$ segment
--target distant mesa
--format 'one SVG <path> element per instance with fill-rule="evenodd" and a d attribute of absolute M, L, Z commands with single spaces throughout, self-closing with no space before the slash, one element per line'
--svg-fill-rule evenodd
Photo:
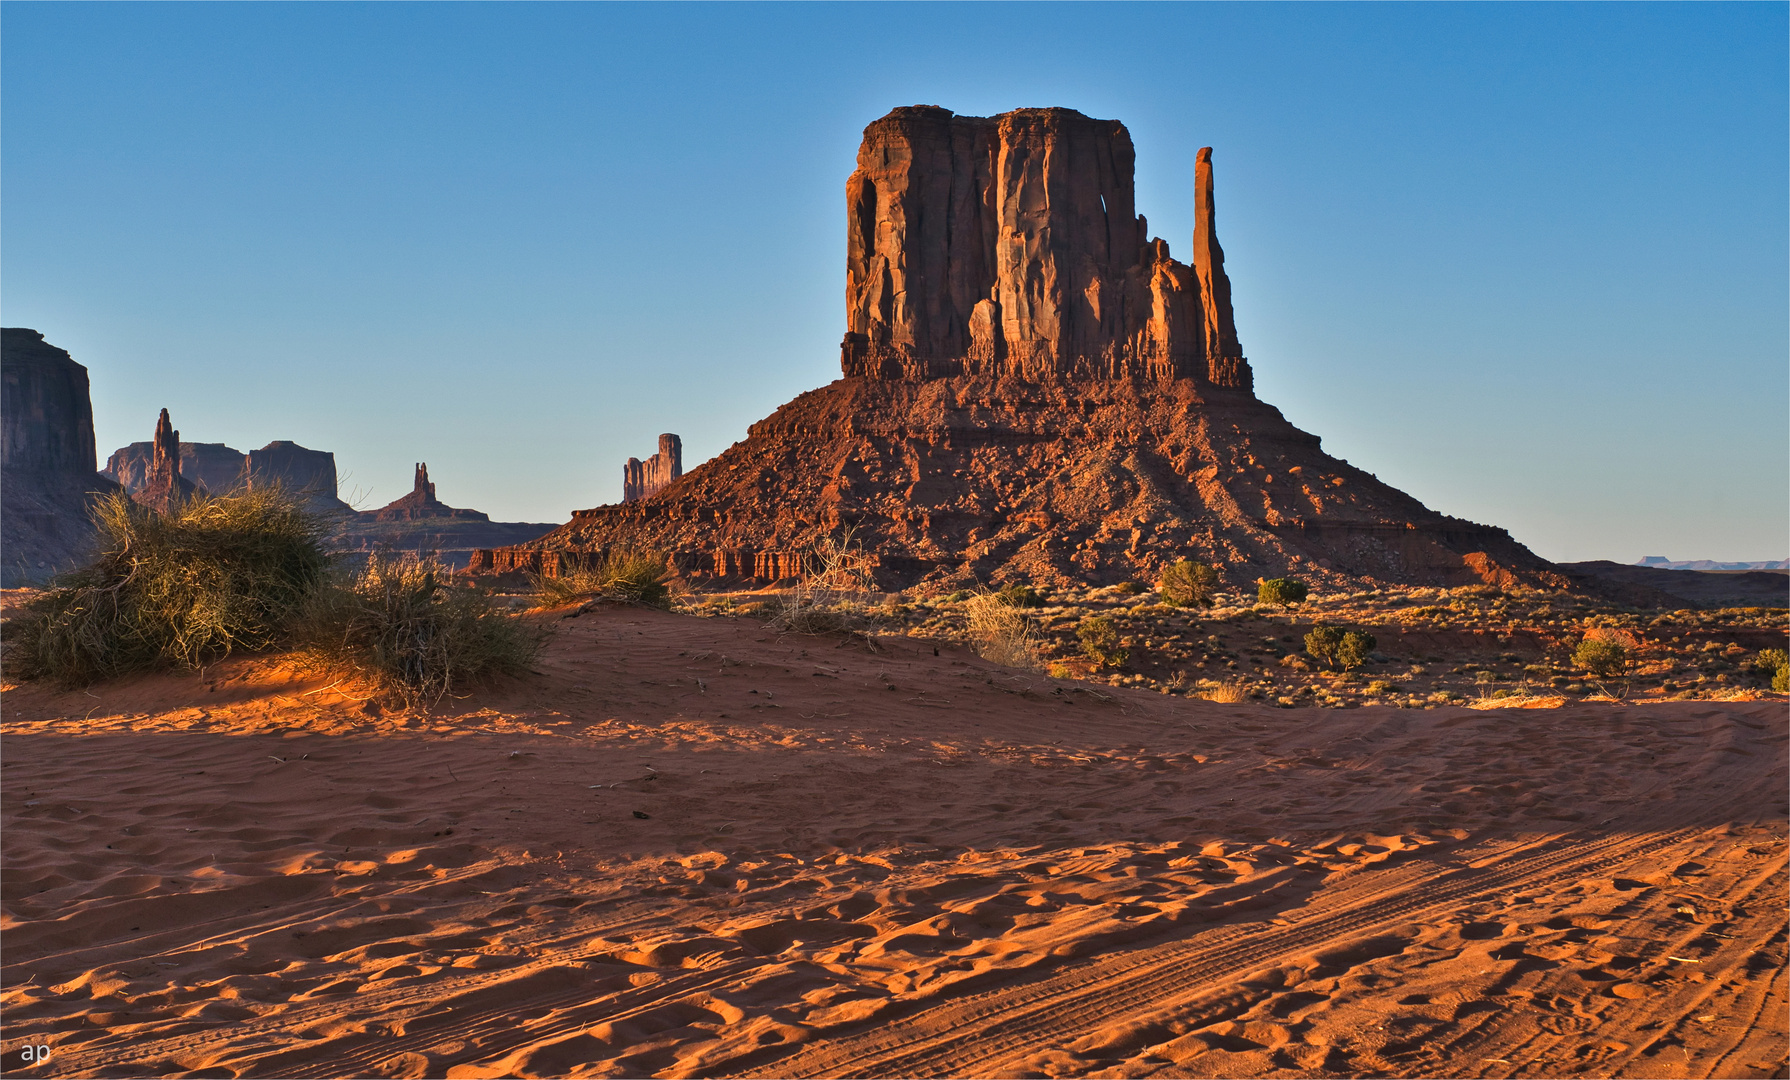
<path fill-rule="evenodd" d="M 435 484 L 429 480 L 426 463 L 417 463 L 412 492 L 370 514 L 377 521 L 411 521 L 429 519 L 450 519 L 470 521 L 490 521 L 487 514 L 474 510 L 454 508 L 443 503 L 436 497 Z"/>
<path fill-rule="evenodd" d="M 846 191 L 846 304 L 840 380 L 801 395 L 749 429 L 748 437 L 656 494 L 575 513 L 572 521 L 529 545 L 474 553 L 474 570 L 554 574 L 620 546 L 664 548 L 688 579 L 747 584 L 796 576 L 815 541 L 850 530 L 883 588 L 1024 580 L 1050 584 L 1148 579 L 1180 557 L 1212 561 L 1234 585 L 1288 573 L 1330 583 L 1565 584 L 1565 578 L 1501 529 L 1438 514 L 1359 468 L 1321 452 L 1320 442 L 1254 396 L 1252 370 L 1238 341 L 1216 217 L 1211 148 L 1199 150 L 1189 195 L 1196 215 L 1189 263 L 1178 262 L 1134 208 L 1133 145 L 1123 124 L 1064 109 L 1024 109 L 984 119 L 920 105 L 896 110 L 867 126 Z"/>
<path fill-rule="evenodd" d="M 1706 572 L 1733 572 L 1790 570 L 1790 559 L 1745 562 L 1704 560 L 1673 561 L 1661 556 L 1646 556 L 1633 565 L 1661 569 L 1701 571 Z"/>
<path fill-rule="evenodd" d="M 0 328 L 0 505 L 0 587 L 36 584 L 79 563 L 92 549 L 95 533 L 89 513 L 94 496 L 120 490 L 117 484 L 98 473 L 88 371 L 63 350 L 47 343 L 40 331 L 24 328 Z"/>
<path fill-rule="evenodd" d="M 198 443 L 179 441 L 175 431 L 175 459 L 185 490 L 221 495 L 278 484 L 297 495 L 314 511 L 333 513 L 352 512 L 352 508 L 338 497 L 336 466 L 333 453 L 308 449 L 290 441 L 278 440 L 246 454 L 221 443 Z M 105 472 L 141 502 L 139 496 L 148 485 L 157 460 L 157 441 L 132 443 L 112 453 Z"/>
<path fill-rule="evenodd" d="M 683 475 L 681 440 L 677 434 L 668 433 L 659 435 L 659 452 L 645 461 L 630 457 L 623 466 L 623 502 L 631 502 L 652 496 Z"/>

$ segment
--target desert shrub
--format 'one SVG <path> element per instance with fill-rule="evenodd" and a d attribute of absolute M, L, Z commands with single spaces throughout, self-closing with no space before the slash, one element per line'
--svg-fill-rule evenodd
<path fill-rule="evenodd" d="M 618 602 L 665 608 L 670 604 L 669 569 L 666 554 L 660 551 L 618 549 L 608 552 L 600 564 L 555 577 L 538 577 L 533 580 L 536 606 L 551 607 L 600 596 Z"/>
<path fill-rule="evenodd" d="M 1369 658 L 1376 644 L 1375 637 L 1364 632 L 1352 630 L 1346 631 L 1334 626 L 1317 626 L 1303 637 L 1307 653 L 1328 667 L 1348 671 L 1361 666 Z"/>
<path fill-rule="evenodd" d="M 1063 680 L 1075 679 L 1076 674 L 1073 668 L 1066 663 L 1059 661 L 1050 663 L 1047 673 L 1051 678 Z"/>
<path fill-rule="evenodd" d="M 948 602 L 961 602 L 969 599 L 975 594 L 968 590 L 956 590 L 944 598 Z"/>
<path fill-rule="evenodd" d="M 312 594 L 297 625 L 298 642 L 313 666 L 359 674 L 410 705 L 433 702 L 456 689 L 491 675 L 525 673 L 541 648 L 543 635 L 496 605 L 486 592 L 449 584 L 451 570 L 435 559 L 403 558 L 376 552 L 359 574 L 336 579 Z"/>
<path fill-rule="evenodd" d="M 1144 587 L 1136 581 L 1125 581 L 1114 586 L 1114 590 L 1118 595 L 1127 596 L 1138 595 L 1145 591 Z"/>
<path fill-rule="evenodd" d="M 996 594 L 1003 603 L 1016 608 L 1037 608 L 1045 606 L 1045 600 L 1034 587 L 1014 583 L 1003 588 Z"/>
<path fill-rule="evenodd" d="M 1573 656 L 1573 663 L 1593 676 L 1602 677 L 1613 677 L 1621 675 L 1627 667 L 1629 651 L 1622 642 L 1609 637 L 1594 637 L 1589 635 L 1576 646 Z"/>
<path fill-rule="evenodd" d="M 1109 616 L 1100 615 L 1084 618 L 1077 628 L 1077 635 L 1085 654 L 1101 666 L 1116 667 L 1122 666 L 1129 658 L 1129 650 L 1120 644 L 1120 635 L 1117 623 Z"/>
<path fill-rule="evenodd" d="M 1211 565 L 1187 560 L 1180 560 L 1164 569 L 1160 583 L 1160 592 L 1164 603 L 1177 607 L 1211 607 L 1214 603 L 1213 596 L 1219 584 L 1219 575 Z"/>
<path fill-rule="evenodd" d="M 1790 662 L 1778 667 L 1772 677 L 1771 689 L 1776 692 L 1790 692 Z"/>
<path fill-rule="evenodd" d="M 826 537 L 815 544 L 809 552 L 808 562 L 811 572 L 779 596 L 777 611 L 769 621 L 772 628 L 805 634 L 835 632 L 866 633 L 875 623 L 866 598 L 872 584 L 861 547 L 847 530 L 841 537 Z"/>
<path fill-rule="evenodd" d="M 1008 601 L 1004 591 L 999 594 L 989 594 L 973 597 L 966 604 L 971 642 L 977 654 L 986 660 L 1007 666 L 1031 670 L 1040 669 L 1035 622 L 1018 607 Z"/>
<path fill-rule="evenodd" d="M 1790 663 L 1790 655 L 1784 649 L 1768 648 L 1760 651 L 1751 665 L 1760 676 L 1769 678 L 1775 676 L 1777 672 Z"/>
<path fill-rule="evenodd" d="M 1309 594 L 1308 586 L 1299 580 L 1291 578 L 1262 579 L 1258 587 L 1258 602 L 1264 604 L 1275 604 L 1285 608 L 1305 600 Z"/>
<path fill-rule="evenodd" d="M 323 546 L 325 525 L 283 490 L 270 488 L 233 495 L 193 497 L 167 516 L 138 506 L 120 493 L 104 499 L 95 508 L 99 553 L 89 565 L 61 579 L 7 623 L 6 668 L 21 679 L 47 679 L 70 688 L 132 672 L 169 667 L 197 668 L 237 651 L 257 651 L 281 641 L 293 616 L 323 580 L 330 560 Z"/>
<path fill-rule="evenodd" d="M 1217 703 L 1239 703 L 1245 701 L 1248 696 L 1247 686 L 1240 681 L 1234 681 L 1221 684 L 1203 693 L 1203 699 Z"/>

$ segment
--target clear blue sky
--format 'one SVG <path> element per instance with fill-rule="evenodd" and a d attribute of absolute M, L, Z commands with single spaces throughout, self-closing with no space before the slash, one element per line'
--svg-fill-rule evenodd
<path fill-rule="evenodd" d="M 863 127 L 893 106 L 929 102 L 971 115 L 1055 104 L 1126 122 L 1138 149 L 1138 207 L 1179 257 L 1188 253 L 1195 150 L 1215 146 L 1219 217 L 1242 340 L 1262 395 L 1335 452 L 1447 513 L 1501 525 L 1549 559 L 1763 559 L 1790 556 L 1787 7 L 1783 4 L 1200 4 L 1196 5 L 40 4 L 0 5 L 0 322 L 37 328 L 91 369 L 100 453 L 148 436 L 163 405 L 187 439 L 252 449 L 279 438 L 333 451 L 350 489 L 377 506 L 408 491 L 413 461 L 427 460 L 444 500 L 507 520 L 563 521 L 573 509 L 618 500 L 621 462 L 676 430 L 692 465 L 718 453 L 783 401 L 834 378 L 843 320 L 844 186 Z"/>

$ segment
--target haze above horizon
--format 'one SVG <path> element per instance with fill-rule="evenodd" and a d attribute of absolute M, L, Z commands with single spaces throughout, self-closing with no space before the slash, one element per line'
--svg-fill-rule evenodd
<path fill-rule="evenodd" d="M 1257 393 L 1334 452 L 1445 513 L 1504 527 L 1546 559 L 1770 560 L 1790 555 L 1790 166 L 1785 5 L 60 5 L 8 1 L 0 11 L 1 323 L 35 328 L 90 370 L 100 455 L 148 436 L 165 405 L 185 439 L 250 449 L 280 438 L 334 452 L 348 493 L 375 507 L 409 491 L 414 461 L 428 461 L 442 500 L 508 521 L 553 521 L 620 497 L 620 465 L 677 431 L 690 469 L 797 394 L 838 378 L 848 177 L 863 127 L 896 105 L 937 104 L 972 116 L 1053 104 L 1126 123 L 1136 144 L 1138 208 L 1178 257 L 1189 249 L 1195 151 L 1214 146 L 1219 233 Z"/>

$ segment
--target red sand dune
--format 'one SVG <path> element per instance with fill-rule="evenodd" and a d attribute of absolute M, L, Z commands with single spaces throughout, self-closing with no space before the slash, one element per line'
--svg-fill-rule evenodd
<path fill-rule="evenodd" d="M 4 1041 L 9 1075 L 400 1076 L 1300 1076 L 1782 1076 L 1785 1070 L 1786 715 L 1782 702 L 1583 705 L 1553 710 L 1287 710 L 1186 700 L 1027 676 L 907 638 L 864 645 L 773 634 L 759 624 L 607 608 L 560 624 L 539 679 L 483 692 L 426 717 L 377 713 L 335 687 L 262 659 L 69 694 L 8 687 L 4 735 Z M 18 1047 L 49 1045 L 49 1062 L 21 1065 Z"/>

